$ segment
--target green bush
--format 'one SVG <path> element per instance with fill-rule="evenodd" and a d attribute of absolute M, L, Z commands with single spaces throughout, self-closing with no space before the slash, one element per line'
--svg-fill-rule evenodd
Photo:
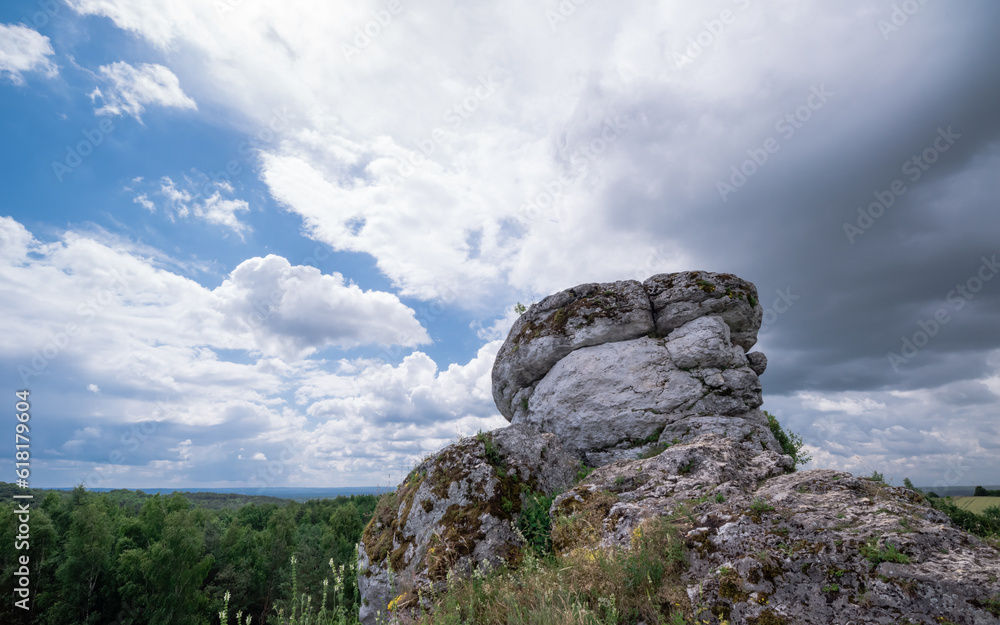
<path fill-rule="evenodd" d="M 795 471 L 799 466 L 804 465 L 812 459 L 811 456 L 803 452 L 804 443 L 799 435 L 785 431 L 775 417 L 767 411 L 763 411 L 768 420 L 768 424 L 771 431 L 781 446 L 784 454 L 791 456 L 793 460 L 793 466 L 792 470 Z"/>
<path fill-rule="evenodd" d="M 529 492 L 526 496 L 517 525 L 528 544 L 532 548 L 540 555 L 547 554 L 552 550 L 551 529 L 551 520 L 549 514 L 549 509 L 554 498 L 537 492 Z"/>

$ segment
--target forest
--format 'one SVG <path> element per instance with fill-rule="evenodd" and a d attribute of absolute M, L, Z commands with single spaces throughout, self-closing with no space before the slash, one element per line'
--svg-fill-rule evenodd
<path fill-rule="evenodd" d="M 226 621 L 236 623 L 236 613 L 256 624 L 283 623 L 305 596 L 314 613 L 323 604 L 330 613 L 357 614 L 355 546 L 378 501 L 375 495 L 358 495 L 298 503 L 290 500 L 199 493 L 190 497 L 180 493 L 165 496 L 122 490 L 96 494 L 79 487 L 71 491 L 35 491 L 30 510 L 30 549 L 19 551 L 13 538 L 0 542 L 4 601 L 0 607 L 0 622 L 53 625 L 90 624 L 141 625 L 197 625 L 221 622 L 220 614 L 228 605 Z M 21 555 L 29 555 L 31 610 L 27 612 L 14 606 L 15 570 Z M 15 537 L 19 523 L 11 495 L 16 487 L 0 483 L 0 523 L 6 537 Z"/>

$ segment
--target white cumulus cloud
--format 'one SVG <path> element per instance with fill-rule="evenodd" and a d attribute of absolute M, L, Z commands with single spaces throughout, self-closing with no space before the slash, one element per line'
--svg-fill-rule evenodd
<path fill-rule="evenodd" d="M 94 112 L 100 115 L 130 115 L 141 121 L 141 116 L 149 105 L 197 110 L 197 103 L 182 91 L 178 77 L 168 68 L 162 65 L 145 63 L 135 66 L 121 61 L 99 67 L 100 73 L 106 81 L 108 89 L 106 93 L 97 88 L 92 95 L 93 100 L 99 98 L 105 103 Z"/>
<path fill-rule="evenodd" d="M 318 269 L 307 266 L 293 266 L 283 257 L 270 255 L 265 258 L 252 258 L 240 264 L 214 292 L 218 302 L 217 307 L 231 320 L 252 333 L 258 346 L 264 353 L 279 355 L 288 359 L 303 357 L 327 346 L 349 348 L 367 344 L 414 346 L 430 342 L 429 336 L 416 319 L 414 311 L 402 304 L 396 296 L 385 292 L 365 291 L 355 285 L 347 284 L 341 274 L 324 275 Z"/>
<path fill-rule="evenodd" d="M 41 72 L 50 77 L 55 76 L 58 72 L 58 67 L 49 59 L 55 54 L 49 38 L 31 29 L 21 25 L 0 24 L 0 78 L 5 76 L 17 84 L 24 84 L 23 73 L 36 71 Z"/>

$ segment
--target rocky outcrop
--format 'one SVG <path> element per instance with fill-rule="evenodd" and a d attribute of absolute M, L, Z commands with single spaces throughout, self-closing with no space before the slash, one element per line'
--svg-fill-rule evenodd
<path fill-rule="evenodd" d="M 494 399 L 511 426 L 462 440 L 423 460 L 393 494 L 383 498 L 359 546 L 359 586 L 363 600 L 362 623 L 375 625 L 391 604 L 395 618 L 431 598 L 449 574 L 468 575 L 475 567 L 518 566 L 529 540 L 523 520 L 550 517 L 552 551 L 563 556 L 630 550 L 647 524 L 666 520 L 683 538 L 687 605 L 669 602 L 699 622 L 758 625 L 852 623 L 958 623 L 975 625 L 1000 624 L 1000 551 L 957 528 L 913 491 L 829 470 L 794 472 L 794 458 L 784 454 L 763 413 L 760 380 L 768 364 L 765 355 L 751 351 L 762 318 L 754 285 L 728 274 L 687 272 L 658 275 L 646 280 L 582 285 L 542 299 L 516 321 L 492 369 Z"/>
<path fill-rule="evenodd" d="M 530 394 L 529 390 L 561 359 L 577 349 L 652 335 L 665 336 L 690 321 L 711 315 L 720 317 L 730 329 L 732 343 L 748 351 L 756 341 L 762 315 L 755 286 L 731 274 L 691 271 L 653 276 L 641 284 L 635 280 L 584 284 L 547 297 L 532 306 L 514 323 L 507 339 L 498 353 L 493 370 L 493 395 L 499 411 L 510 421 L 514 418 L 517 407 Z"/>
<path fill-rule="evenodd" d="M 952 525 L 947 516 L 931 507 L 917 492 L 837 471 L 817 470 L 786 474 L 790 458 L 769 451 L 756 454 L 715 433 L 690 443 L 671 447 L 654 458 L 616 463 L 597 469 L 584 481 L 555 500 L 551 514 L 566 531 L 554 537 L 557 552 L 599 546 L 606 549 L 627 548 L 635 529 L 652 518 L 668 516 L 681 525 L 686 541 L 689 569 L 685 580 L 691 611 L 709 622 L 809 624 L 852 623 L 942 623 L 995 624 L 1000 622 L 1000 552 Z"/>
<path fill-rule="evenodd" d="M 421 462 L 394 493 L 382 499 L 359 545 L 358 587 L 364 600 L 359 614 L 364 625 L 384 623 L 390 601 L 397 610 L 416 606 L 421 591 L 425 597 L 444 582 L 449 571 L 467 573 L 474 567 L 516 564 L 524 542 L 515 529 L 525 507 L 536 503 L 540 496 L 550 496 L 571 486 L 578 471 L 578 460 L 563 450 L 554 436 L 523 426 L 512 426 L 460 440 Z"/>
<path fill-rule="evenodd" d="M 562 445 L 592 467 L 636 456 L 670 442 L 689 440 L 710 430 L 725 433 L 758 450 L 780 450 L 758 408 L 762 402 L 758 375 L 767 365 L 762 353 L 746 354 L 755 341 L 761 318 L 755 286 L 729 274 L 686 272 L 654 276 L 642 284 L 635 281 L 582 285 L 554 295 L 531 307 L 515 324 L 497 357 L 493 372 L 493 394 L 502 413 L 515 424 L 525 424 L 556 434 Z"/>

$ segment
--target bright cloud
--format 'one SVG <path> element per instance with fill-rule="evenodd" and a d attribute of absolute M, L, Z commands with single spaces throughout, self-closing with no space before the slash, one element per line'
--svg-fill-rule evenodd
<path fill-rule="evenodd" d="M 349 348 L 367 344 L 414 346 L 430 342 L 427 333 L 416 319 L 413 310 L 401 304 L 395 295 L 383 292 L 363 291 L 356 285 L 347 284 L 341 274 L 325 275 L 315 268 L 307 266 L 292 266 L 285 258 L 270 255 L 265 258 L 252 258 L 240 264 L 214 292 L 218 302 L 217 307 L 230 319 L 253 334 L 261 351 L 290 359 L 301 358 L 327 346 Z"/>
<path fill-rule="evenodd" d="M 52 448 L 51 474 L 92 487 L 111 485 L 124 474 L 131 484 L 146 479 L 158 483 L 157 473 L 168 469 L 175 484 L 210 479 L 221 484 L 263 485 L 258 471 L 274 458 L 282 465 L 281 483 L 374 483 L 386 466 L 407 467 L 424 453 L 460 435 L 501 424 L 490 394 L 490 373 L 499 342 L 489 343 L 467 365 L 453 364 L 442 370 L 419 350 L 394 365 L 380 359 L 309 360 L 307 356 L 324 347 L 418 345 L 430 342 L 426 331 L 394 294 L 360 289 L 337 274 L 327 275 L 312 267 L 294 266 L 282 257 L 252 258 L 240 264 L 221 285 L 211 290 L 159 266 L 169 264 L 151 250 L 70 230 L 52 244 L 38 241 L 19 222 L 3 217 L 0 221 L 0 304 L 8 309 L 7 330 L 12 338 L 0 347 L 0 361 L 22 375 L 26 385 L 38 388 L 42 379 L 89 376 L 86 393 L 53 398 L 52 432 L 82 419 L 93 426 L 64 428 L 73 435 Z M 228 358 L 233 349 L 247 357 Z"/>
<path fill-rule="evenodd" d="M 482 342 L 501 339 L 512 318 L 494 313 L 581 282 L 647 277 L 656 272 L 695 268 L 735 272 L 758 283 L 766 312 L 778 319 L 761 340 L 779 346 L 763 385 L 787 393 L 766 399 L 784 423 L 812 444 L 817 465 L 864 471 L 862 464 L 932 483 L 956 470 L 966 481 L 995 472 L 997 365 L 982 356 L 995 347 L 996 296 L 987 287 L 939 332 L 905 372 L 892 372 L 884 356 L 946 302 L 946 294 L 996 249 L 997 146 L 995 69 L 965 70 L 997 52 L 988 1 L 957 10 L 928 5 L 889 38 L 879 25 L 892 11 L 858 0 L 807 7 L 795 0 L 563 4 L 525 0 L 455 7 L 455 2 L 408 3 L 387 23 L 372 22 L 384 2 L 306 1 L 296 3 L 112 0 L 67 0 L 78 14 L 103 16 L 145 42 L 171 67 L 117 63 L 101 67 L 100 113 L 139 117 L 150 105 L 196 110 L 211 124 L 222 118 L 250 140 L 252 167 L 273 199 L 323 248 L 361 255 L 390 281 L 395 294 L 363 291 L 342 275 L 293 266 L 280 256 L 239 259 L 223 285 L 210 289 L 131 250 L 70 233 L 58 243 L 39 243 L 21 228 L 0 229 L 0 255 L 33 324 L 16 317 L 11 341 L 29 351 L 52 342 L 76 304 L 95 313 L 60 361 L 101 385 L 103 401 L 140 389 L 150 396 L 110 406 L 134 421 L 155 417 L 166 424 L 149 435 L 170 457 L 137 454 L 142 467 L 192 467 L 231 476 L 229 443 L 206 444 L 191 428 L 202 427 L 240 441 L 242 459 L 265 458 L 286 467 L 280 481 L 330 483 L 330 475 L 369 474 L 388 461 L 400 463 L 496 415 L 488 398 L 488 350 L 464 364 L 440 365 L 421 351 L 387 361 L 327 354 L 359 344 L 423 346 L 428 337 L 400 296 L 490 313 L 477 327 Z M 202 220 L 243 235 L 248 205 L 222 186 L 198 188 L 173 176 L 133 192 L 136 205 L 174 220 Z M 917 181 L 905 176 L 907 190 L 854 241 L 842 229 L 899 177 L 902 165 L 951 123 L 962 139 Z M 737 194 L 719 198 L 721 180 L 740 185 Z M 44 284 L 37 293 L 22 293 L 21 279 Z M 778 288 L 795 291 L 795 300 L 774 299 Z M 806 106 L 819 90 L 822 106 Z M 105 268 L 122 266 L 120 281 Z M 156 393 L 174 400 L 151 404 Z M 715 25 L 724 10 L 734 18 Z"/>
<path fill-rule="evenodd" d="M 91 94 L 92 100 L 100 99 L 105 103 L 94 112 L 100 115 L 131 115 L 141 122 L 141 116 L 149 105 L 154 105 L 191 110 L 197 110 L 196 102 L 185 94 L 181 88 L 178 77 L 169 69 L 163 65 L 145 63 L 135 66 L 122 62 L 116 62 L 110 65 L 101 66 L 99 70 L 108 85 L 107 94 L 98 89 Z"/>
<path fill-rule="evenodd" d="M 250 230 L 249 226 L 240 220 L 237 214 L 250 211 L 249 203 L 239 198 L 224 198 L 223 194 L 230 195 L 234 192 L 232 186 L 224 182 L 208 182 L 200 187 L 194 186 L 193 190 L 182 188 L 169 177 L 163 177 L 157 193 L 166 199 L 170 212 L 171 219 L 192 217 L 203 220 L 209 223 L 230 229 L 242 238 Z M 151 212 L 155 212 L 155 204 L 149 199 L 147 194 L 139 194 L 133 200 Z"/>
<path fill-rule="evenodd" d="M 24 84 L 23 73 L 32 72 L 41 72 L 49 77 L 56 76 L 59 70 L 49 57 L 54 56 L 54 51 L 48 37 L 44 36 L 33 30 L 21 25 L 0 24 L 0 77 L 7 77 L 16 84 Z"/>

